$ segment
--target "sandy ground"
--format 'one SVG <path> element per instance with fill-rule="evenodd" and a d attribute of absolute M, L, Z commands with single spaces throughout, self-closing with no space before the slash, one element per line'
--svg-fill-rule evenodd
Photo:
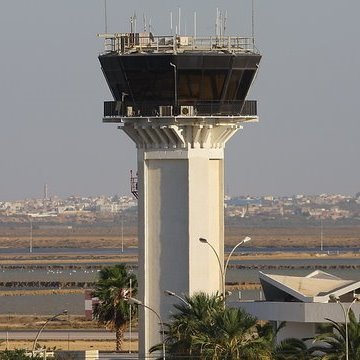
<path fill-rule="evenodd" d="M 120 236 L 122 232 L 120 227 L 116 225 L 112 225 L 107 227 L 93 227 L 85 226 L 68 229 L 39 229 L 34 226 L 33 231 L 33 247 L 74 247 L 93 248 L 120 247 L 123 240 L 125 247 L 137 245 L 137 231 L 135 227 L 124 227 L 124 237 Z M 251 236 L 252 239 L 251 246 L 320 246 L 320 224 L 319 226 L 295 227 L 252 227 L 230 226 L 225 226 L 225 243 L 228 245 L 235 245 L 241 239 L 246 236 Z M 323 242 L 325 246 L 358 246 L 360 242 L 360 226 L 337 226 L 333 225 L 324 225 L 323 230 Z M 7 226 L 0 226 L 0 247 L 25 247 L 29 246 L 29 228 L 25 227 Z"/>
<path fill-rule="evenodd" d="M 39 254 L 33 253 L 31 254 L 23 254 L 15 256 L 7 254 L 0 254 L 0 265 L 14 265 L 18 264 L 29 265 L 47 265 L 55 263 L 64 265 L 69 264 L 73 265 L 75 260 L 77 265 L 97 263 L 107 264 L 108 263 L 119 263 L 136 264 L 138 260 L 136 255 L 124 255 L 120 254 L 115 256 L 114 255 L 106 256 L 92 256 L 77 254 L 61 254 L 57 253 L 52 255 L 46 254 Z M 312 251 L 299 253 L 300 252 L 282 252 L 262 253 L 260 247 L 257 253 L 249 253 L 238 255 L 232 255 L 232 260 L 246 260 L 277 259 L 316 258 L 325 257 L 330 259 L 343 258 L 360 258 L 360 252 L 346 252 L 339 254 L 329 253 L 317 253 Z"/>
<path fill-rule="evenodd" d="M 0 329 L 3 330 L 38 330 L 51 315 L 38 315 L 34 316 L 30 315 L 15 315 L 0 315 Z M 72 330 L 81 329 L 103 329 L 104 327 L 100 325 L 95 321 L 86 320 L 84 316 L 78 315 L 67 315 L 55 321 L 52 321 L 47 324 L 46 329 L 74 329 Z"/>

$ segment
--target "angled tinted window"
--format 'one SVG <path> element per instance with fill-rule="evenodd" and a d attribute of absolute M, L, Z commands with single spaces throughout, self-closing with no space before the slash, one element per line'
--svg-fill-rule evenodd
<path fill-rule="evenodd" d="M 201 70 L 179 70 L 178 75 L 178 92 L 179 100 L 192 101 L 199 100 L 200 96 L 201 84 L 202 74 Z"/>
<path fill-rule="evenodd" d="M 204 70 L 201 87 L 201 100 L 220 100 L 225 81 L 226 76 L 228 72 L 225 70 Z"/>

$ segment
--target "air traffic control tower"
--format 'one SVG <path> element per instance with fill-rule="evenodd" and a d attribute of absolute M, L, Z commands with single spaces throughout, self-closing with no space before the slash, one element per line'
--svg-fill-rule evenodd
<path fill-rule="evenodd" d="M 99 35 L 105 39 L 105 50 L 99 57 L 103 72 L 114 99 L 104 103 L 104 123 L 116 123 L 136 143 L 138 168 L 139 299 L 158 313 L 165 322 L 176 298 L 164 296 L 164 291 L 169 290 L 181 295 L 204 291 L 210 293 L 221 292 L 222 280 L 218 260 L 210 248 L 199 241 L 200 237 L 205 238 L 216 250 L 222 262 L 224 251 L 224 148 L 226 143 L 245 123 L 258 120 L 256 101 L 245 100 L 258 68 L 261 56 L 255 48 L 253 39 L 228 36 L 218 36 L 205 38 L 185 36 L 154 36 L 150 33 L 118 33 Z M 159 321 L 152 311 L 144 309 L 139 321 L 140 356 L 145 355 L 151 346 L 161 342 Z"/>

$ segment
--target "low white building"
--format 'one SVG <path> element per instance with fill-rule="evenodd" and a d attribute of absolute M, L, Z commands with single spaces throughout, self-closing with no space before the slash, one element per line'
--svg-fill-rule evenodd
<path fill-rule="evenodd" d="M 315 271 L 304 277 L 289 276 L 283 275 L 271 275 L 260 272 L 259 275 L 265 299 L 264 301 L 243 301 L 231 303 L 231 306 L 243 308 L 249 313 L 255 316 L 260 320 L 274 321 L 278 324 L 283 321 L 286 321 L 286 326 L 279 331 L 277 341 L 279 342 L 285 338 L 293 337 L 298 338 L 306 338 L 314 336 L 317 332 L 317 326 L 330 321 L 328 319 L 338 322 L 345 322 L 345 315 L 341 303 L 346 310 L 349 307 L 356 294 L 360 293 L 360 281 L 346 280 L 340 278 L 322 271 Z M 354 303 L 351 308 L 354 312 L 356 317 L 359 318 L 360 310 L 360 303 Z M 333 300 L 337 299 L 341 304 Z"/>

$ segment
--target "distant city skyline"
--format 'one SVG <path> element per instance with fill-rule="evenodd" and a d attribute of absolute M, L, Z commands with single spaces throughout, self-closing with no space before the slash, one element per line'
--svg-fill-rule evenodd
<path fill-rule="evenodd" d="M 114 126 L 101 123 L 103 102 L 111 99 L 96 56 L 103 50 L 103 42 L 95 36 L 104 31 L 104 2 L 96 0 L 63 1 L 59 2 L 42 0 L 4 0 L 0 6 L 0 38 L 4 55 L 0 59 L 0 154 L 0 200 L 9 200 L 42 197 L 44 183 L 48 184 L 49 196 L 56 194 L 62 197 L 72 194 L 129 194 L 129 169 L 136 170 L 136 146 Z M 258 100 L 260 123 L 244 125 L 244 129 L 231 140 L 226 149 L 225 189 L 229 194 L 276 195 L 336 193 L 354 195 L 359 191 L 360 168 L 357 163 L 360 152 L 360 122 L 357 117 L 360 71 L 356 65 L 360 59 L 360 50 L 357 46 L 359 2 L 350 0 L 345 3 L 334 0 L 303 1 L 299 2 L 280 0 L 255 0 L 255 27 L 256 43 L 263 56 L 259 73 L 249 98 Z M 193 2 L 169 0 L 166 4 L 159 0 L 135 0 L 125 8 L 120 1 L 107 0 L 108 32 L 130 31 L 130 16 L 137 14 L 137 28 L 142 30 L 144 14 L 155 35 L 170 34 L 170 10 L 176 24 L 179 6 L 182 14 L 181 31 L 193 34 L 193 11 L 197 12 L 197 35 L 215 34 L 216 7 L 228 13 L 226 34 L 251 35 L 251 0 L 236 2 L 225 0 L 220 4 L 214 0 Z"/>
<path fill-rule="evenodd" d="M 137 201 L 135 197 L 131 193 L 129 184 L 129 191 L 124 193 L 105 193 L 105 192 L 96 194 L 74 193 L 65 194 L 61 195 L 50 192 L 48 187 L 48 195 L 45 199 L 44 193 L 40 193 L 32 197 L 28 196 L 21 198 L 8 199 L 0 198 L 0 203 L 5 202 L 12 202 L 30 200 L 41 200 L 62 199 L 73 198 L 71 197 L 80 198 L 102 198 L 100 197 L 108 198 L 117 197 L 132 198 Z M 359 197 L 360 191 L 353 194 L 343 193 L 315 193 L 309 194 L 305 193 L 279 194 L 273 194 L 269 193 L 265 194 L 229 194 L 225 192 L 225 198 L 233 199 L 238 198 L 247 198 L 252 199 L 269 198 L 273 197 L 274 199 L 281 198 L 311 197 L 330 196 L 342 196 L 348 198 L 355 198 Z"/>

